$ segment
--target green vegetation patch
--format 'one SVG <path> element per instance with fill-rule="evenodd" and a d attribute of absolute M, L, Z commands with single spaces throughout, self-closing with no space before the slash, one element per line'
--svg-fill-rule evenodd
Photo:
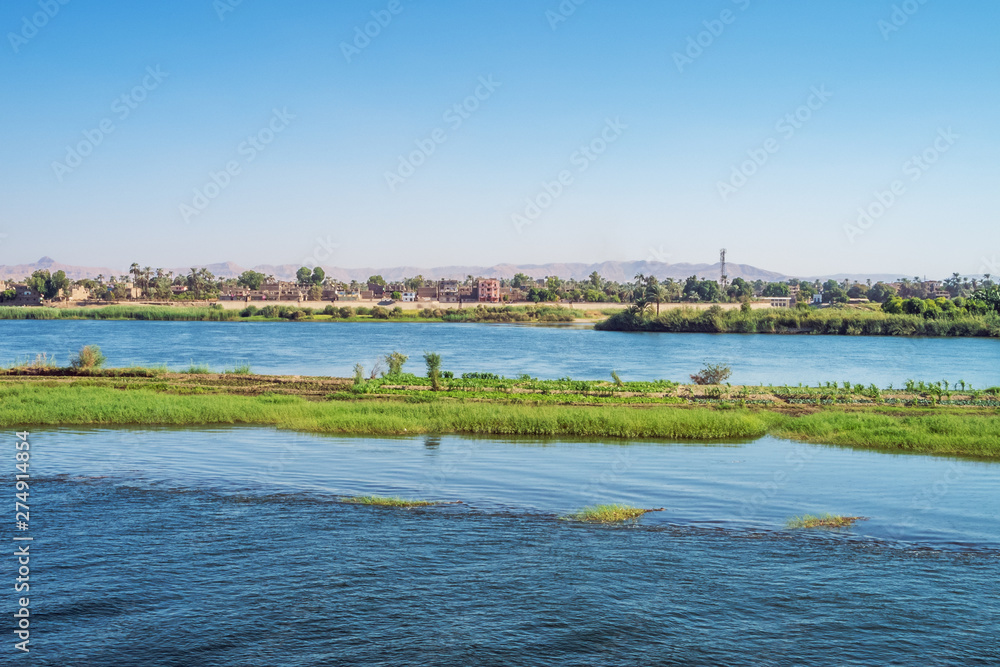
<path fill-rule="evenodd" d="M 563 517 L 565 519 L 590 523 L 619 523 L 636 520 L 647 512 L 663 511 L 663 508 L 653 509 L 644 509 L 621 504 L 598 504 L 600 505 L 589 506 Z"/>
<path fill-rule="evenodd" d="M 806 515 L 791 518 L 786 522 L 786 526 L 790 529 L 811 528 L 840 528 L 849 527 L 858 521 L 868 520 L 866 517 L 833 515 L 828 513 L 822 516 Z"/>
<path fill-rule="evenodd" d="M 389 497 L 368 495 L 345 498 L 342 502 L 353 504 L 386 507 L 402 508 L 423 507 L 436 505 L 441 503 L 432 501 L 418 500 L 410 500 L 399 497 Z"/>

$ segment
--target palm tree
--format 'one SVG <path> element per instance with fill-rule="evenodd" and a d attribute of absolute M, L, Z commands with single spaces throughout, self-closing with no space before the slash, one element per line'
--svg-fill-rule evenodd
<path fill-rule="evenodd" d="M 641 318 L 645 316 L 645 312 L 650 306 L 650 301 L 643 297 L 638 297 L 633 306 L 629 309 L 632 314 Z"/>
<path fill-rule="evenodd" d="M 669 300 L 669 291 L 661 284 L 654 285 L 651 285 L 647 290 L 647 298 L 648 298 L 656 302 L 656 314 L 659 315 L 660 311 L 660 302 Z"/>

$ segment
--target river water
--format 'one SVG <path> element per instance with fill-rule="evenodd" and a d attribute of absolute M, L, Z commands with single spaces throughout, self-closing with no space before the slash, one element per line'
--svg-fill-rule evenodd
<path fill-rule="evenodd" d="M 711 445 L 422 437 L 409 439 L 327 437 L 256 428 L 213 429 L 49 429 L 32 433 L 33 665 L 319 665 L 996 664 L 1000 658 L 995 632 L 1000 622 L 1000 463 L 879 453 L 793 443 L 772 439 Z M 600 501 L 663 509 L 627 526 L 594 526 L 559 519 L 567 513 Z M 370 493 L 463 503 L 405 510 L 347 505 L 340 497 Z M 789 516 L 826 512 L 868 517 L 847 530 L 789 530 L 784 525 Z"/>
<path fill-rule="evenodd" d="M 669 379 L 684 382 L 706 362 L 730 364 L 733 384 L 814 384 L 835 381 L 900 387 L 908 379 L 921 381 L 962 380 L 978 388 L 1000 385 L 1000 340 L 790 335 L 676 334 L 601 332 L 583 326 L 540 326 L 428 323 L 296 323 L 96 321 L 0 321 L 0 365 L 10 365 L 43 352 L 54 356 L 64 366 L 82 345 L 99 344 L 113 366 L 165 364 L 175 370 L 194 364 L 206 364 L 218 371 L 248 362 L 257 373 L 350 376 L 357 362 L 369 369 L 379 357 L 397 350 L 411 357 L 406 370 L 423 375 L 422 353 L 430 351 L 442 354 L 444 370 L 455 372 L 490 372 L 512 377 L 522 374 L 543 378 L 605 379 L 613 369 L 625 380 Z"/>

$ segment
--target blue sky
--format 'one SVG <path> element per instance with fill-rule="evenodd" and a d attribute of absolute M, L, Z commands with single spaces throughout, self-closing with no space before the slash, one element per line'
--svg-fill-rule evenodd
<path fill-rule="evenodd" d="M 884 272 L 917 275 L 1000 273 L 997 179 L 1000 148 L 1000 2 L 942 0 L 807 2 L 744 0 L 657 3 L 623 0 L 431 2 L 427 0 L 280 3 L 262 0 L 183 0 L 172 2 L 9 0 L 0 9 L 3 140 L 0 149 L 0 265 L 27 262 L 47 254 L 65 263 L 126 267 L 131 261 L 166 267 L 231 260 L 245 265 L 291 263 L 316 256 L 329 266 L 439 265 L 656 259 L 674 262 L 712 262 L 723 245 L 731 260 L 802 276 L 838 272 Z"/>

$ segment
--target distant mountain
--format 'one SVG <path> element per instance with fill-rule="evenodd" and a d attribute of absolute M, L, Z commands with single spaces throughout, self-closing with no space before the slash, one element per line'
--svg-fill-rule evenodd
<path fill-rule="evenodd" d="M 20 280 L 30 275 L 37 270 L 47 270 L 53 273 L 60 270 L 64 271 L 68 278 L 75 280 L 86 278 L 92 278 L 98 275 L 109 276 L 113 274 L 117 275 L 121 272 L 104 267 L 82 267 L 63 264 L 56 262 L 52 258 L 45 256 L 33 264 L 11 265 L 0 265 L 0 280 Z"/>
<path fill-rule="evenodd" d="M 427 268 L 412 266 L 350 269 L 335 267 L 323 267 L 329 277 L 346 282 L 353 280 L 364 282 L 369 276 L 380 275 L 389 282 L 421 275 L 426 279 L 465 279 L 468 275 L 486 277 L 511 278 L 519 272 L 535 278 L 557 276 L 564 279 L 584 280 L 596 270 L 603 278 L 619 282 L 632 281 L 637 274 L 652 275 L 662 279 L 668 278 L 683 279 L 693 275 L 702 278 L 716 279 L 720 273 L 720 264 L 669 263 L 650 261 L 610 261 L 598 263 L 499 264 L 492 266 L 461 265 Z M 48 257 L 44 257 L 34 263 L 10 266 L 0 264 L 0 280 L 19 280 L 41 268 L 53 272 L 62 270 L 72 279 L 126 274 L 128 268 L 84 267 L 61 264 Z M 745 264 L 727 263 L 727 273 L 730 280 L 740 277 L 746 280 L 780 281 L 795 277 Z M 176 275 L 188 274 L 192 268 L 206 268 L 217 277 L 230 278 L 239 276 L 246 268 L 233 262 L 206 264 L 168 269 Z M 907 274 L 838 274 L 802 277 L 809 280 L 834 278 L 839 281 L 850 280 L 894 281 Z M 301 265 L 297 264 L 257 265 L 253 270 L 284 280 L 292 280 Z"/>
<path fill-rule="evenodd" d="M 628 262 L 524 264 L 501 264 L 490 266 L 461 265 L 429 268 L 412 266 L 355 268 L 323 267 L 328 275 L 342 281 L 365 281 L 369 276 L 380 275 L 389 282 L 421 275 L 426 279 L 465 279 L 468 275 L 485 277 L 510 278 L 520 272 L 535 278 L 557 276 L 564 279 L 586 279 L 594 270 L 606 279 L 620 282 L 633 280 L 638 273 L 664 278 L 682 279 L 694 275 L 707 278 L 713 278 L 719 276 L 719 264 L 671 264 L 659 262 L 636 261 Z M 767 281 L 782 280 L 785 275 L 742 264 L 726 264 L 730 279 L 740 277 L 750 281 L 759 279 Z M 285 280 L 293 279 L 300 265 L 257 265 L 253 270 Z M 231 264 L 227 271 L 216 271 L 211 264 L 207 268 L 216 275 L 227 277 L 235 277 L 245 269 Z"/>

